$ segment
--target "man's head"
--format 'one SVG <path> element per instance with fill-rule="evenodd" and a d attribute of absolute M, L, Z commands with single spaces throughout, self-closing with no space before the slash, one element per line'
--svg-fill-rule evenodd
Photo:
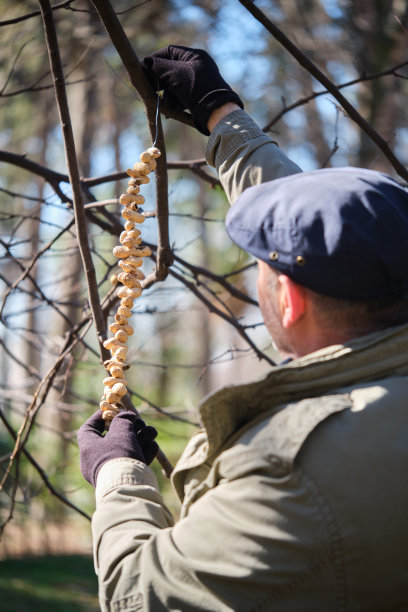
<path fill-rule="evenodd" d="M 260 259 L 258 287 L 260 305 L 267 327 L 283 355 L 296 356 L 382 328 L 408 321 L 408 192 L 391 178 L 374 171 L 352 168 L 338 168 L 293 175 L 250 188 L 242 194 L 227 215 L 227 229 L 234 242 Z"/>

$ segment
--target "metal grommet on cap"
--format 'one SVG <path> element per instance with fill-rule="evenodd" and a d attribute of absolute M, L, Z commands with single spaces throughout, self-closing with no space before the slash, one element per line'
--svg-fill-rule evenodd
<path fill-rule="evenodd" d="M 272 261 L 277 261 L 279 258 L 279 253 L 276 251 L 271 251 L 269 254 L 269 259 Z"/>
<path fill-rule="evenodd" d="M 304 266 L 306 262 L 305 258 L 302 256 L 298 255 L 296 258 L 296 263 L 300 266 Z"/>

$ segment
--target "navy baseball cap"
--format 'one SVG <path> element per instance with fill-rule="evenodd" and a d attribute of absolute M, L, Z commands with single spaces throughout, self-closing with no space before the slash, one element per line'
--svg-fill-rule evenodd
<path fill-rule="evenodd" d="M 247 188 L 227 213 L 226 225 L 229 236 L 240 247 L 302 285 L 321 294 L 337 298 L 360 300 L 378 300 L 384 298 L 408 299 L 408 190 L 390 177 L 379 172 L 360 168 L 345 167 L 319 170 L 292 175 Z"/>

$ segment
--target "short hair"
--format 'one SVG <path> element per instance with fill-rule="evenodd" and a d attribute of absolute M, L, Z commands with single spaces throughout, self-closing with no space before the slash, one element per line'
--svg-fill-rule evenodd
<path fill-rule="evenodd" d="M 354 300 L 334 298 L 317 293 L 309 289 L 307 289 L 318 324 L 327 329 L 339 328 L 347 332 L 354 337 L 360 336 L 387 328 L 408 323 L 408 298 L 403 300 L 399 298 L 390 297 L 367 301 Z"/>
<path fill-rule="evenodd" d="M 361 336 L 387 328 L 408 323 L 408 295 L 403 299 L 396 297 L 389 297 L 366 301 L 337 298 L 318 293 L 302 285 L 304 291 L 308 294 L 313 310 L 316 321 L 322 328 L 328 330 L 337 329 L 347 333 L 350 338 Z M 278 278 L 281 273 L 272 266 L 268 266 L 271 272 L 268 279 L 269 286 L 276 291 L 278 287 Z"/>

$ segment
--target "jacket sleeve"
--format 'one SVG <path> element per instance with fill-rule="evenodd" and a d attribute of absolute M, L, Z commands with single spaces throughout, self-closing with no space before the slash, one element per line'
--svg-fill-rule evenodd
<path fill-rule="evenodd" d="M 114 460 L 102 466 L 97 485 L 97 508 L 93 518 L 95 560 L 99 581 L 99 598 L 102 612 L 121 610 L 152 612 L 179 611 L 188 612 L 247 612 L 272 609 L 273 604 L 283 605 L 289 593 L 295 592 L 300 598 L 310 590 L 318 592 L 320 579 L 329 584 L 333 581 L 333 571 L 324 520 L 299 474 L 281 477 L 274 473 L 273 465 L 268 461 L 245 470 L 244 463 L 232 480 L 220 473 L 218 485 L 209 489 L 192 505 L 188 514 L 174 525 L 158 491 L 151 469 L 136 461 Z M 320 609 L 333 609 L 324 605 Z"/>
<path fill-rule="evenodd" d="M 239 195 L 248 187 L 296 173 L 301 172 L 300 168 L 286 156 L 272 139 L 266 135 L 245 111 L 239 109 L 229 114 L 216 125 L 209 139 L 206 154 L 207 163 L 216 168 L 222 185 L 231 204 L 235 202 Z"/>

